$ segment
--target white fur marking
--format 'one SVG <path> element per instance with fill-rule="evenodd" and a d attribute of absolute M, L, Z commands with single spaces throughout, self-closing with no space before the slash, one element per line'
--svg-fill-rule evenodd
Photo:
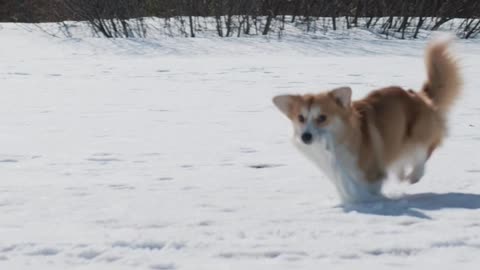
<path fill-rule="evenodd" d="M 398 178 L 402 180 L 407 180 L 411 183 L 415 183 L 419 181 L 423 177 L 425 170 L 425 165 L 427 158 L 427 147 L 420 145 L 408 147 L 404 154 L 390 166 L 390 170 L 396 173 Z M 408 174 L 405 172 L 410 171 Z"/>
<path fill-rule="evenodd" d="M 341 198 L 344 202 L 363 201 L 370 199 L 380 191 L 381 186 L 378 184 L 368 184 L 365 180 L 363 174 L 357 165 L 357 159 L 343 146 L 336 144 L 333 137 L 330 132 L 326 132 L 319 140 L 317 137 L 313 144 L 306 145 L 296 139 L 294 143 L 300 151 L 304 154 L 319 167 L 334 184 Z"/>

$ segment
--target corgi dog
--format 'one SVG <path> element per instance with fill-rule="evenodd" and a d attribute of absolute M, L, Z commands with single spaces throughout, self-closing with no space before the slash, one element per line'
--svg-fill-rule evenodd
<path fill-rule="evenodd" d="M 352 91 L 351 87 L 342 87 L 316 94 L 294 95 L 280 95 L 273 98 L 274 105 L 292 121 L 294 133 L 293 143 L 305 156 L 316 164 L 334 184 L 343 202 L 353 202 L 364 201 L 383 196 L 379 193 L 388 173 L 396 175 L 399 179 L 413 184 L 419 181 L 425 173 L 425 164 L 435 149 L 439 146 L 446 135 L 446 120 L 448 112 L 461 91 L 462 81 L 457 60 L 449 50 L 450 40 L 435 40 L 428 45 L 425 58 L 427 73 L 427 79 L 420 91 L 406 90 L 396 86 L 387 87 L 373 91 L 362 100 L 351 101 Z"/>

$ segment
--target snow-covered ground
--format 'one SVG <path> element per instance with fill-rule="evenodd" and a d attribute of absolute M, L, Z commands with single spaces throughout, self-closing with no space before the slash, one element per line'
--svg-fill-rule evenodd
<path fill-rule="evenodd" d="M 352 85 L 357 99 L 376 87 L 394 84 L 414 88 L 420 87 L 425 77 L 422 57 L 425 41 L 382 40 L 359 31 L 355 39 L 297 39 L 269 40 L 261 38 L 227 39 L 212 38 L 188 39 L 136 40 L 70 39 L 54 38 L 18 25 L 1 24 L 0 31 L 0 269 L 206 269 L 374 269 L 397 268 L 420 269 L 478 269 L 480 246 L 480 41 L 460 41 L 457 46 L 466 78 L 464 96 L 450 117 L 450 137 L 429 162 L 426 177 L 413 187 L 392 183 L 384 190 L 393 200 L 342 207 L 332 186 L 318 170 L 296 151 L 290 143 L 291 125 L 271 104 L 273 94 L 314 92 L 342 85 Z"/>

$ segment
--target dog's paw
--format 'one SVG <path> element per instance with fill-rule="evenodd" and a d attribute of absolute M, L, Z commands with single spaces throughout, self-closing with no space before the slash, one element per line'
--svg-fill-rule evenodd
<path fill-rule="evenodd" d="M 406 169 L 401 169 L 397 171 L 396 174 L 398 179 L 403 182 L 404 181 L 410 180 L 407 177 L 405 170 Z"/>
<path fill-rule="evenodd" d="M 421 179 L 421 177 L 410 177 L 408 180 L 410 184 L 414 184 L 418 183 Z"/>
<path fill-rule="evenodd" d="M 407 177 L 408 180 L 410 184 L 415 184 L 419 182 L 423 176 L 424 175 L 424 171 L 423 167 L 421 168 L 415 168 Z"/>

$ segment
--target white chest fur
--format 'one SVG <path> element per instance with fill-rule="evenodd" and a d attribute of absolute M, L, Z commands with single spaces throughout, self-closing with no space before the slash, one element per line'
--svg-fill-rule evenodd
<path fill-rule="evenodd" d="M 294 139 L 294 145 L 309 159 L 317 165 L 334 184 L 343 202 L 351 202 L 368 200 L 378 194 L 381 186 L 369 184 L 364 179 L 363 173 L 359 168 L 357 164 L 357 157 L 352 154 L 344 145 L 338 145 L 330 135 L 326 134 L 322 140 L 317 141 L 309 145 L 304 144 Z"/>

